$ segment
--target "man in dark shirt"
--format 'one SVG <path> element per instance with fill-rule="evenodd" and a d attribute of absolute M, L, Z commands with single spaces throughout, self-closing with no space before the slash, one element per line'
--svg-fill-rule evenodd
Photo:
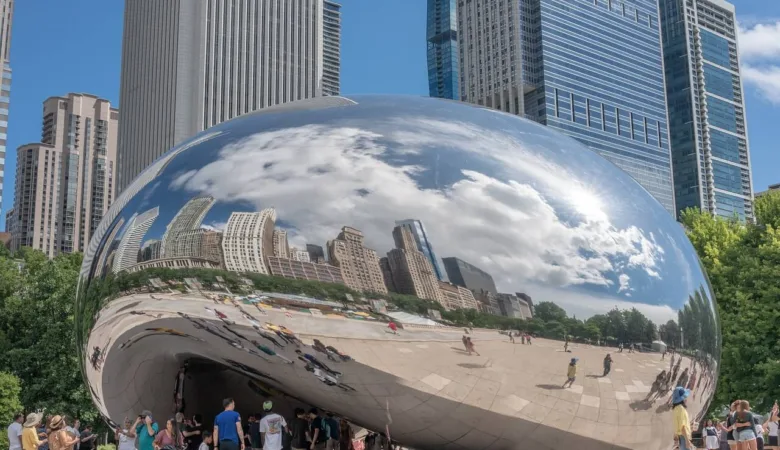
<path fill-rule="evenodd" d="M 235 410 L 235 404 L 233 398 L 227 398 L 223 401 L 224 411 L 217 416 L 214 421 L 214 430 L 213 434 L 214 442 L 214 449 L 231 450 L 245 450 L 244 435 L 241 423 L 240 415 Z"/>
<path fill-rule="evenodd" d="M 309 433 L 309 448 L 312 450 L 320 450 L 325 448 L 329 438 L 328 428 L 326 423 L 320 415 L 317 408 L 311 408 L 309 415 L 311 421 Z"/>
<path fill-rule="evenodd" d="M 328 427 L 329 437 L 328 448 L 337 449 L 339 448 L 339 440 L 340 436 L 339 431 L 339 421 L 334 417 L 332 413 L 328 412 L 323 420 L 324 420 Z"/>
<path fill-rule="evenodd" d="M 256 414 L 249 417 L 248 422 L 248 432 L 250 439 L 251 445 L 253 449 L 257 449 L 261 448 L 260 441 L 260 433 L 259 420 L 262 416 L 260 414 Z"/>
<path fill-rule="evenodd" d="M 307 432 L 309 428 L 309 424 L 305 416 L 305 411 L 301 408 L 295 408 L 295 417 L 291 422 L 289 426 L 292 435 L 291 444 L 292 450 L 304 450 L 308 448 L 307 437 Z"/>
<path fill-rule="evenodd" d="M 80 450 L 92 450 L 96 447 L 94 445 L 97 436 L 92 433 L 92 429 L 90 425 L 86 425 L 80 435 L 81 441 Z"/>
<path fill-rule="evenodd" d="M 187 443 L 187 450 L 198 450 L 203 438 L 202 437 L 203 429 L 202 420 L 202 416 L 199 414 L 195 414 L 192 419 L 191 423 L 187 425 L 183 434 Z"/>

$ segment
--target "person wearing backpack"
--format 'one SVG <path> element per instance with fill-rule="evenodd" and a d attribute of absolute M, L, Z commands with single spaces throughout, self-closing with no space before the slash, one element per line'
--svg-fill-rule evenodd
<path fill-rule="evenodd" d="M 311 421 L 309 435 L 309 450 L 325 450 L 330 436 L 327 423 L 319 414 L 319 410 L 315 407 L 310 409 L 309 416 Z"/>
<path fill-rule="evenodd" d="M 327 442 L 326 449 L 329 450 L 339 450 L 339 442 L 340 436 L 339 431 L 339 423 L 334 417 L 332 413 L 328 412 L 325 418 L 323 419 L 327 427 L 329 439 Z"/>

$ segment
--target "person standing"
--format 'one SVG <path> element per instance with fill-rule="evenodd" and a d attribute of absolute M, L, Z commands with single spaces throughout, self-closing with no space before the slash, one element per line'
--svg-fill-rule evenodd
<path fill-rule="evenodd" d="M 167 419 L 165 428 L 157 434 L 154 440 L 154 444 L 155 449 L 163 450 L 172 449 L 178 449 L 182 447 L 184 442 L 183 439 L 183 435 L 178 431 L 175 417 Z"/>
<path fill-rule="evenodd" d="M 43 414 L 41 413 L 32 413 L 28 414 L 24 423 L 23 422 L 22 441 L 22 446 L 23 450 L 39 450 L 39 448 L 47 443 L 47 439 L 40 440 L 38 435 L 37 428 L 41 421 Z"/>
<path fill-rule="evenodd" d="M 309 416 L 310 420 L 309 439 L 309 450 L 324 450 L 328 441 L 329 437 L 328 427 L 327 424 L 319 414 L 317 407 L 310 409 Z"/>
<path fill-rule="evenodd" d="M 79 450 L 80 446 L 80 423 L 79 419 L 75 418 L 74 417 L 73 426 L 66 426 L 66 430 L 74 437 L 78 437 L 79 439 L 72 449 L 77 450 Z"/>
<path fill-rule="evenodd" d="M 702 436 L 704 440 L 705 448 L 708 450 L 718 450 L 720 447 L 720 442 L 717 430 L 712 420 L 707 420 Z"/>
<path fill-rule="evenodd" d="M 563 384 L 562 388 L 571 387 L 576 379 L 577 367 L 578 358 L 571 358 L 570 364 L 568 365 L 567 372 L 567 381 Z"/>
<path fill-rule="evenodd" d="M 329 440 L 327 441 L 326 448 L 328 450 L 338 450 L 339 446 L 340 434 L 340 426 L 338 421 L 334 417 L 332 413 L 328 412 L 323 420 L 324 420 L 327 425 L 329 432 Z"/>
<path fill-rule="evenodd" d="M 7 429 L 7 433 L 9 445 L 9 450 L 22 450 L 22 437 L 24 417 L 22 414 L 18 413 L 14 415 L 13 422 L 9 425 Z"/>
<path fill-rule="evenodd" d="M 187 450 L 198 450 L 203 439 L 202 435 L 204 432 L 202 422 L 202 416 L 199 414 L 194 414 L 192 418 L 191 423 L 185 428 L 184 435 L 187 446 Z"/>
<path fill-rule="evenodd" d="M 70 434 L 66 428 L 66 423 L 65 418 L 59 415 L 55 415 L 49 422 L 48 429 L 49 427 L 49 433 L 47 438 L 49 443 L 49 448 L 52 450 L 71 450 L 76 442 L 77 442 L 81 439 Z"/>
<path fill-rule="evenodd" d="M 259 431 L 263 450 L 282 450 L 283 442 L 283 432 L 290 433 L 286 421 L 282 416 L 272 411 L 274 404 L 270 401 L 265 401 L 263 404 L 264 417 L 259 421 Z"/>
<path fill-rule="evenodd" d="M 118 444 L 117 450 L 135 450 L 135 440 L 136 436 L 134 426 L 133 428 L 129 418 L 126 417 L 123 423 L 123 427 L 115 429 L 115 439 Z"/>
<path fill-rule="evenodd" d="M 207 431 L 204 431 L 201 436 L 202 436 L 202 440 L 197 450 L 210 450 L 209 447 L 212 443 L 212 436 L 211 432 Z"/>
<path fill-rule="evenodd" d="M 342 418 L 339 425 L 340 427 L 339 433 L 340 437 L 338 450 L 354 450 L 354 446 L 353 442 L 354 438 L 354 432 L 351 425 L 347 420 Z"/>
<path fill-rule="evenodd" d="M 135 421 L 133 427 L 138 439 L 138 450 L 154 450 L 154 438 L 159 430 L 158 425 L 153 419 L 151 412 L 145 409 Z"/>
<path fill-rule="evenodd" d="M 213 437 L 215 450 L 220 447 L 223 450 L 245 450 L 244 438 L 240 415 L 235 410 L 235 401 L 231 398 L 225 398 L 223 402 L 224 411 L 217 415 L 214 421 L 214 426 Z"/>
<path fill-rule="evenodd" d="M 603 367 L 604 371 L 602 377 L 606 377 L 610 372 L 611 370 L 611 366 L 613 361 L 610 354 L 608 353 L 605 357 L 603 361 Z"/>
<path fill-rule="evenodd" d="M 305 411 L 301 408 L 296 408 L 294 412 L 295 416 L 289 426 L 291 437 L 291 450 L 304 450 L 308 448 L 307 439 L 307 433 L 309 425 L 305 417 Z"/>
<path fill-rule="evenodd" d="M 776 450 L 780 449 L 780 444 L 778 441 L 778 432 L 779 428 L 778 419 L 778 405 L 776 401 L 771 410 L 770 416 L 764 424 L 764 426 L 768 431 L 768 439 L 766 448 L 769 450 Z"/>
<path fill-rule="evenodd" d="M 737 445 L 743 449 L 756 450 L 757 448 L 754 416 L 750 409 L 749 401 L 741 400 L 738 405 L 737 411 L 735 415 L 734 423 L 735 429 L 735 437 L 737 441 Z"/>
<path fill-rule="evenodd" d="M 674 389 L 672 397 L 674 428 L 674 435 L 676 443 L 679 445 L 679 450 L 694 450 L 695 448 L 692 443 L 690 420 L 687 410 L 686 400 L 691 393 L 683 387 L 679 386 Z"/>
<path fill-rule="evenodd" d="M 90 425 L 86 425 L 80 435 L 80 446 L 81 450 L 91 450 L 95 449 L 95 442 L 97 438 L 97 435 L 93 434 L 92 429 Z"/>
<path fill-rule="evenodd" d="M 390 322 L 388 325 L 388 328 L 390 328 L 393 334 L 397 335 L 397 326 L 394 322 Z"/>

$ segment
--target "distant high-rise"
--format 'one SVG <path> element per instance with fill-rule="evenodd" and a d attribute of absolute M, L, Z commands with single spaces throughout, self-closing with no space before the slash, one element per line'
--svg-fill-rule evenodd
<path fill-rule="evenodd" d="M 13 239 L 13 248 L 27 246 L 41 250 L 49 256 L 85 250 L 103 217 L 114 200 L 116 169 L 115 165 L 118 117 L 118 112 L 108 101 L 91 95 L 70 93 L 65 97 L 51 97 L 44 102 L 41 143 L 23 145 L 17 149 L 17 162 L 15 212 L 16 235 Z"/>
<path fill-rule="evenodd" d="M 671 213 L 675 213 L 668 129 L 666 94 L 657 0 L 474 0 L 459 3 L 458 16 L 461 99 L 528 118 L 554 128 L 580 141 L 631 175 Z"/>
<path fill-rule="evenodd" d="M 4 210 L 3 193 L 4 167 L 5 159 L 10 102 L 10 94 L 12 77 L 12 73 L 10 63 L 10 50 L 14 0 L 0 0 L 0 59 L 3 65 L 2 76 L 2 83 L 0 87 L 0 212 Z"/>
<path fill-rule="evenodd" d="M 754 216 L 751 170 L 743 88 L 739 63 L 737 25 L 734 6 L 724 0 L 661 0 L 662 21 L 667 94 L 669 107 L 670 133 L 677 212 L 693 207 L 724 217 L 752 220 Z"/>
<path fill-rule="evenodd" d="M 211 0 L 191 1 L 125 0 L 120 93 L 123 114 L 118 153 L 119 175 L 119 193 L 143 170 L 170 148 L 201 131 L 239 115 L 286 102 L 325 95 L 337 95 L 339 90 L 340 6 L 328 0 Z"/>
<path fill-rule="evenodd" d="M 404 227 L 411 232 L 415 242 L 417 250 L 423 253 L 430 262 L 436 276 L 439 281 L 446 281 L 446 275 L 444 271 L 441 267 L 440 263 L 435 253 L 427 232 L 421 221 L 413 219 L 408 219 L 406 220 L 396 221 L 396 225 Z M 396 243 L 396 247 L 398 247 L 398 243 Z"/>
<path fill-rule="evenodd" d="M 179 254 L 177 243 L 183 233 L 189 233 L 200 228 L 205 217 L 215 203 L 215 199 L 210 196 L 198 196 L 191 199 L 182 207 L 168 224 L 161 240 L 160 253 L 160 258 L 169 258 L 186 256 Z"/>
<path fill-rule="evenodd" d="M 290 249 L 287 237 L 287 231 L 278 229 L 275 229 L 273 233 L 273 256 L 284 258 L 290 258 Z"/>
<path fill-rule="evenodd" d="M 456 7 L 456 0 L 428 0 L 427 7 L 427 56 L 429 91 L 430 97 L 453 99 L 460 99 L 459 83 L 458 34 Z"/>
<path fill-rule="evenodd" d="M 465 287 L 476 293 L 484 292 L 488 292 L 494 295 L 497 294 L 496 285 L 491 275 L 475 266 L 458 258 L 452 257 L 447 257 L 442 260 L 450 282 L 456 285 Z"/>
<path fill-rule="evenodd" d="M 413 234 L 406 225 L 397 225 L 392 232 L 396 247 L 387 253 L 388 262 L 393 284 L 397 292 L 416 296 L 419 298 L 432 300 L 447 306 L 444 295 L 441 291 L 437 277 L 429 260 L 425 254 L 418 250 Z M 385 280 L 386 285 L 390 284 Z"/>
<path fill-rule="evenodd" d="M 324 263 L 325 259 L 324 250 L 322 246 L 313 244 L 306 244 L 306 250 L 309 255 L 311 262 L 318 263 Z"/>
<path fill-rule="evenodd" d="M 336 239 L 327 242 L 327 246 L 330 263 L 339 268 L 346 285 L 354 290 L 366 292 L 388 293 L 379 263 L 379 258 L 375 250 L 365 247 L 363 233 L 355 228 L 344 226 Z"/>
<path fill-rule="evenodd" d="M 272 208 L 267 208 L 258 213 L 233 212 L 229 218 L 222 239 L 222 247 L 225 266 L 226 270 L 237 272 L 251 272 L 270 275 L 265 259 L 273 255 L 273 242 L 274 226 L 276 219 L 276 211 Z"/>
<path fill-rule="evenodd" d="M 115 274 L 127 269 L 138 263 L 140 247 L 144 237 L 159 215 L 159 207 L 155 207 L 140 214 L 136 214 L 129 220 L 127 225 L 123 231 L 113 261 L 113 271 Z"/>

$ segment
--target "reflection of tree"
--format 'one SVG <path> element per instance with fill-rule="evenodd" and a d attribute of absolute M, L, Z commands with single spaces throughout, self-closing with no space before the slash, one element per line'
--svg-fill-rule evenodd
<path fill-rule="evenodd" d="M 598 330 L 602 339 L 606 339 L 607 341 L 629 343 L 649 343 L 656 339 L 657 335 L 656 325 L 648 318 L 635 308 L 628 310 L 620 310 L 616 307 L 605 314 L 596 315 L 590 318 L 586 322 L 586 326 L 591 326 L 593 331 Z"/>

